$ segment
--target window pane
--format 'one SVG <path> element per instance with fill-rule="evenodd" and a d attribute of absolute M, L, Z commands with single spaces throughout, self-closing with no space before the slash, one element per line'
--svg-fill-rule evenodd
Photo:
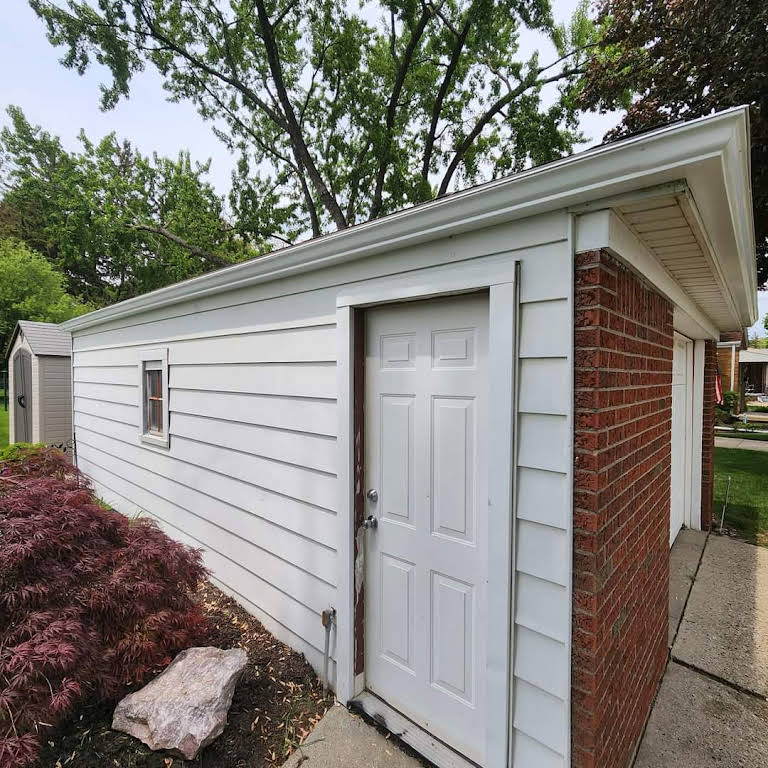
<path fill-rule="evenodd" d="M 158 432 L 162 433 L 163 429 L 162 373 L 162 370 L 145 370 L 145 398 L 146 430 L 149 432 Z"/>
<path fill-rule="evenodd" d="M 147 385 L 148 395 L 151 397 L 162 397 L 162 372 L 158 370 L 158 371 L 153 370 L 151 371 L 147 371 Z"/>
<path fill-rule="evenodd" d="M 150 406 L 150 411 L 152 415 L 151 424 L 151 428 L 153 431 L 162 432 L 163 427 L 162 422 L 162 400 L 152 400 Z"/>

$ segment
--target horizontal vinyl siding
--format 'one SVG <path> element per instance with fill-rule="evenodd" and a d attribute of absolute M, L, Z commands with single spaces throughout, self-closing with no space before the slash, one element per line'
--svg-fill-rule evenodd
<path fill-rule="evenodd" d="M 80 465 L 122 512 L 150 514 L 173 537 L 201 549 L 218 585 L 241 601 L 278 636 L 306 654 L 316 668 L 321 668 L 324 637 L 320 613 L 336 602 L 337 561 L 336 554 L 336 368 L 332 353 L 336 327 L 323 321 L 276 329 L 270 322 L 266 331 L 236 334 L 230 329 L 222 336 L 164 342 L 156 328 L 145 344 L 127 346 L 119 345 L 75 351 L 73 362 L 75 424 Z M 170 450 L 156 448 L 139 443 L 139 349 L 167 345 L 169 362 Z M 188 327 L 189 315 L 184 315 L 162 328 L 169 336 Z M 222 326 L 226 308 L 217 311 Z M 235 309 L 233 322 L 242 314 L 242 308 Z"/>
<path fill-rule="evenodd" d="M 569 733 L 570 667 L 570 624 L 571 616 L 569 495 L 571 491 L 570 414 L 572 410 L 571 358 L 572 322 L 570 253 L 565 243 L 530 270 L 526 261 L 521 268 L 518 388 L 516 568 L 514 632 L 513 763 L 521 768 L 563 768 L 567 763 Z"/>
<path fill-rule="evenodd" d="M 255 614 L 278 637 L 304 653 L 317 670 L 322 666 L 323 631 L 319 613 L 338 602 L 339 561 L 337 557 L 338 453 L 336 296 L 346 287 L 365 285 L 369 279 L 485 256 L 520 261 L 519 388 L 516 557 L 513 751 L 520 766 L 564 766 L 566 753 L 570 603 L 566 542 L 570 464 L 567 435 L 570 408 L 570 267 L 564 214 L 472 233 L 354 264 L 204 298 L 191 304 L 154 310 L 74 336 L 74 410 L 80 463 L 105 499 L 127 514 L 150 513 L 171 536 L 201 548 L 216 582 Z M 159 449 L 139 443 L 138 351 L 160 346 L 169 348 L 170 449 Z"/>

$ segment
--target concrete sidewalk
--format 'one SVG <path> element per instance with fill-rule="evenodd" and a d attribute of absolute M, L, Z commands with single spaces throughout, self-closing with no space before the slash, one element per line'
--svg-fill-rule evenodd
<path fill-rule="evenodd" d="M 733 448 L 763 452 L 768 452 L 768 441 L 730 437 L 725 437 L 715 436 L 715 447 L 729 448 Z"/>
<path fill-rule="evenodd" d="M 635 764 L 635 768 L 737 768 L 768 765 L 768 569 L 768 550 L 725 537 L 709 535 L 671 652 L 671 659 L 663 679 Z M 676 590 L 674 561 L 678 556 L 677 573 L 689 573 L 697 555 L 690 536 L 686 536 L 679 551 L 677 541 L 672 551 L 670 593 L 670 621 L 672 625 L 673 594 L 677 591 L 677 600 L 682 599 L 683 590 L 680 579 Z"/>
<path fill-rule="evenodd" d="M 284 764 L 282 768 L 342 768 L 417 768 L 423 768 L 424 763 L 402 750 L 392 739 L 388 738 L 360 717 L 338 704 L 329 710 L 314 729 L 305 742 Z"/>

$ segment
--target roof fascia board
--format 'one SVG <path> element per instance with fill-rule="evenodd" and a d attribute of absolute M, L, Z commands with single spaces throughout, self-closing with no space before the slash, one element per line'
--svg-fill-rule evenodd
<path fill-rule="evenodd" d="M 340 263 L 456 234 L 583 203 L 591 199 L 621 194 L 655 183 L 673 181 L 681 176 L 684 167 L 721 154 L 733 135 L 735 125 L 742 124 L 744 108 L 735 108 L 717 115 L 664 128 L 591 150 L 376 220 L 277 251 L 269 255 L 188 280 L 67 321 L 60 326 L 67 331 L 79 330 L 154 308 L 198 298 L 217 291 L 230 290 Z"/>
<path fill-rule="evenodd" d="M 694 338 L 719 339 L 720 332 L 712 322 L 701 310 L 650 250 L 637 238 L 620 218 L 611 209 L 581 215 L 577 221 L 576 252 L 606 248 L 617 258 L 646 279 L 689 318 L 688 329 Z"/>
<path fill-rule="evenodd" d="M 749 113 L 745 108 L 744 119 L 734 126 L 733 136 L 724 149 L 722 157 L 731 220 L 736 222 L 735 234 L 739 260 L 739 272 L 742 285 L 746 286 L 747 299 L 751 315 L 744 318 L 743 326 L 750 326 L 756 321 L 758 312 L 757 301 L 757 279 L 755 265 L 755 251 L 754 222 L 751 189 L 751 158 L 749 134 Z"/>

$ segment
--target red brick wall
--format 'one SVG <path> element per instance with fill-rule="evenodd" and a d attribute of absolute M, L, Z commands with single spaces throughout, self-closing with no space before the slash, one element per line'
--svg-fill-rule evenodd
<path fill-rule="evenodd" d="M 634 753 L 666 662 L 667 644 L 671 397 L 673 320 L 672 305 L 604 251 L 577 254 L 575 286 L 575 389 L 574 580 L 572 683 L 572 764 L 578 768 L 625 768 Z"/>
<path fill-rule="evenodd" d="M 714 467 L 714 433 L 715 411 L 715 381 L 717 370 L 717 351 L 716 342 L 707 340 L 705 344 L 704 361 L 704 383 L 702 437 L 702 475 L 701 498 L 701 526 L 705 531 L 710 527 L 712 519 L 713 501 Z"/>

